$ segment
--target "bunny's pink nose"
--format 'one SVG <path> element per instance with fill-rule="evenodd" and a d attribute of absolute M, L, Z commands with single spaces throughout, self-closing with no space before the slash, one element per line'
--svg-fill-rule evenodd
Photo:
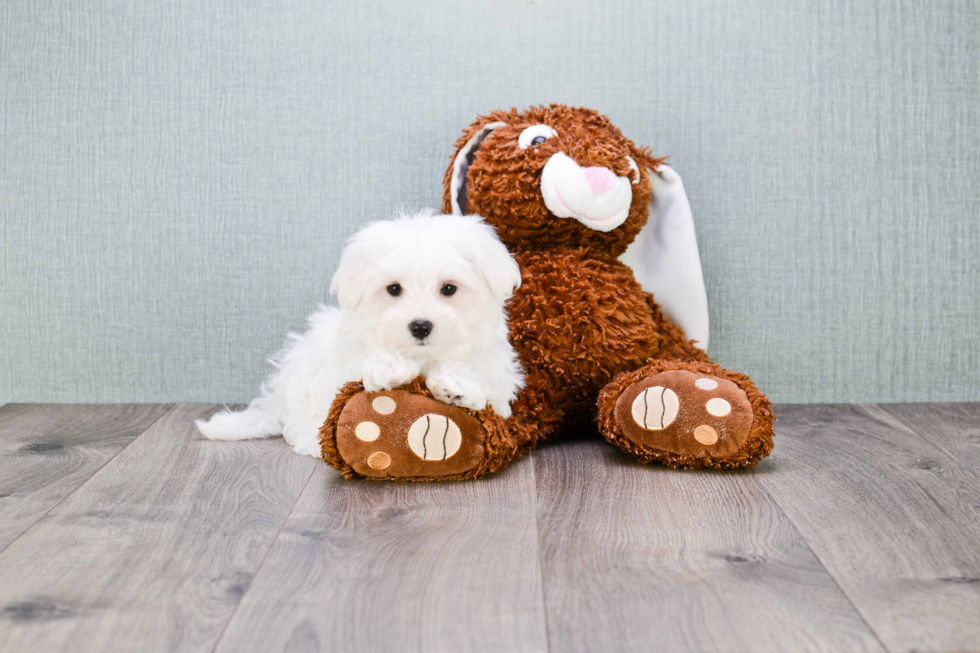
<path fill-rule="evenodd" d="M 587 167 L 585 170 L 585 177 L 586 181 L 592 190 L 593 194 L 598 195 L 610 190 L 614 187 L 616 177 L 609 169 L 602 167 Z"/>

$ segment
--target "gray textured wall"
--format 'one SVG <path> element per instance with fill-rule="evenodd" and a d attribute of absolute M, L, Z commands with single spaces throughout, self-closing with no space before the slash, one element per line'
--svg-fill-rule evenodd
<path fill-rule="evenodd" d="M 439 205 L 441 179 L 454 139 L 479 111 L 555 101 L 604 110 L 632 139 L 667 154 L 685 179 L 695 212 L 713 319 L 712 354 L 724 365 L 750 373 L 776 401 L 980 400 L 980 9 L 977 2 L 743 0 L 678 2 L 555 0 L 483 2 L 327 2 L 320 0 L 150 2 L 1 0 L 0 5 L 0 179 L 2 230 L 0 305 L 0 401 L 235 401 L 248 399 L 267 370 L 264 360 L 322 299 L 343 241 L 361 222 L 388 215 L 395 206 Z"/>

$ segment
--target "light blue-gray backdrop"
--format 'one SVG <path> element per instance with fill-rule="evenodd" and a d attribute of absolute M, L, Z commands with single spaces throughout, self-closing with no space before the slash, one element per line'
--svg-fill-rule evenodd
<path fill-rule="evenodd" d="M 0 215 L 2 222 L 0 309 L 0 401 L 238 401 L 250 398 L 268 368 L 263 361 L 321 300 L 345 238 L 363 222 L 389 215 L 396 206 L 439 206 L 442 175 L 456 137 L 477 114 L 495 108 L 559 102 L 602 109 L 632 139 L 667 155 L 686 181 L 696 218 L 713 322 L 711 354 L 727 366 L 747 372 L 778 402 L 980 400 L 980 5 L 975 1 L 870 0 L 592 1 L 587 0 L 340 2 L 320 0 L 58 1 L 2 0 L 0 4 Z"/>

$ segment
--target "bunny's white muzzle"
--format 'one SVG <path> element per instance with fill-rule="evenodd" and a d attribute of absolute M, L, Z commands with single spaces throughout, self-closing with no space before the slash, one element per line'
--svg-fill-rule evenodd
<path fill-rule="evenodd" d="M 582 167 L 564 153 L 559 152 L 552 156 L 543 169 L 541 180 L 541 190 L 546 206 L 553 215 L 562 218 L 574 218 L 587 227 L 600 232 L 608 232 L 622 225 L 628 216 L 632 200 L 632 191 L 630 179 L 615 174 L 606 167 Z"/>

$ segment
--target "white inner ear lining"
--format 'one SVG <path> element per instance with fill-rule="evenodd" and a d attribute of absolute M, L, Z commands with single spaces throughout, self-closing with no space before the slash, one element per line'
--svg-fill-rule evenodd
<path fill-rule="evenodd" d="M 450 189 L 451 206 L 453 215 L 464 215 L 466 207 L 466 200 L 465 196 L 466 186 L 466 176 L 476 151 L 482 142 L 496 129 L 507 124 L 503 122 L 494 122 L 486 125 L 466 143 L 457 155 L 454 161 Z"/>

